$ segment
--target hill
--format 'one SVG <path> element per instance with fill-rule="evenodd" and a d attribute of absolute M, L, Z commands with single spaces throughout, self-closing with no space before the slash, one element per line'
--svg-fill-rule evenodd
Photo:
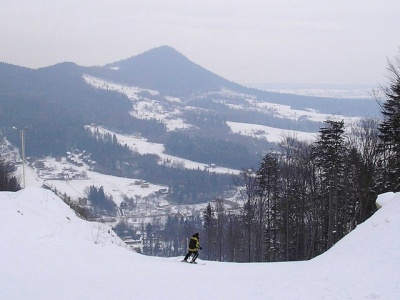
<path fill-rule="evenodd" d="M 192 62 L 185 56 L 169 46 L 162 46 L 133 57 L 109 64 L 99 68 L 91 68 L 86 71 L 91 74 L 115 82 L 156 90 L 170 96 L 183 97 L 187 97 L 196 93 L 203 93 L 213 91 L 217 91 L 224 87 L 227 88 L 238 89 L 242 88 L 240 85 L 230 82 Z"/>
<path fill-rule="evenodd" d="M 3 299 L 158 299 L 206 299 L 321 299 L 398 299 L 399 292 L 398 279 L 400 272 L 400 194 L 389 193 L 379 196 L 377 202 L 382 208 L 327 252 L 310 261 L 297 262 L 245 264 L 208 262 L 204 265 L 193 265 L 178 263 L 183 257 L 169 258 L 146 257 L 130 251 L 107 226 L 97 223 L 92 223 L 79 219 L 72 210 L 50 191 L 34 188 L 29 188 L 15 193 L 0 192 L 0 220 L 3 229 L 0 233 L 0 244 L 1 266 L 0 287 Z"/>

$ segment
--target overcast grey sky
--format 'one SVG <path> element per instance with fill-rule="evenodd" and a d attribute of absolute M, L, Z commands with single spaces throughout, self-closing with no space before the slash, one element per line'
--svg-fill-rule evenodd
<path fill-rule="evenodd" d="M 238 83 L 361 83 L 382 84 L 386 82 L 386 59 L 399 54 L 400 44 L 400 0 L 179 0 L 20 0 L 0 0 L 0 61 L 32 68 L 42 67 L 65 61 L 71 61 L 84 66 L 101 65 L 130 57 L 162 45 L 172 46 L 191 60 L 215 73 Z"/>

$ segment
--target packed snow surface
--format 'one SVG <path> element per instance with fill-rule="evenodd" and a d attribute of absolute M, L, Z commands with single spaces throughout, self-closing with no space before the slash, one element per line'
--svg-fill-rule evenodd
<path fill-rule="evenodd" d="M 109 227 L 103 224 L 87 222 L 77 217 L 69 207 L 50 191 L 38 188 L 28 188 L 18 192 L 0 192 L 0 220 L 2 227 L 0 234 L 0 283 L 1 299 L 183 299 L 387 299 L 400 299 L 400 194 L 388 193 L 380 196 L 376 202 L 382 207 L 371 217 L 327 252 L 309 261 L 273 263 L 228 263 L 207 261 L 205 265 L 195 265 L 180 263 L 181 257 L 167 258 L 147 257 L 133 252 L 127 248 Z"/>

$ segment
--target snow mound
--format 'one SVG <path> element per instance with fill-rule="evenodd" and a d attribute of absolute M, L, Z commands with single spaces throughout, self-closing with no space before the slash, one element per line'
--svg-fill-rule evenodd
<path fill-rule="evenodd" d="M 392 192 L 388 192 L 378 196 L 376 203 L 377 207 L 380 208 L 385 205 L 387 206 L 391 203 L 395 201 L 400 201 L 400 193 L 397 194 Z"/>
<path fill-rule="evenodd" d="M 44 189 L 36 188 L 27 188 L 15 193 L 10 192 L 0 193 L 0 206 L 2 222 L 12 229 L 1 233 L 1 240 L 8 239 L 15 242 L 22 239 L 26 241 L 27 245 L 39 241 L 43 245 L 54 246 L 57 242 L 62 245 L 66 243 L 71 244 L 82 242 L 89 244 L 98 244 L 102 246 L 113 245 L 126 246 L 112 230 L 108 225 L 95 222 L 88 222 L 78 217 L 73 210 L 52 192 Z"/>

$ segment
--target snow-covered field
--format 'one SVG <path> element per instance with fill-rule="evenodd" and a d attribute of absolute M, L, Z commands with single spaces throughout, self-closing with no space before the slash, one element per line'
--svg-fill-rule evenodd
<path fill-rule="evenodd" d="M 312 141 L 316 139 L 317 135 L 316 133 L 303 132 L 299 131 L 279 129 L 261 125 L 250 124 L 246 123 L 230 122 L 226 122 L 232 131 L 232 132 L 253 137 L 259 138 L 263 138 L 269 141 L 269 142 L 273 142 L 277 143 L 281 141 L 284 136 L 288 136 L 295 137 L 300 140 L 305 140 Z"/>
<path fill-rule="evenodd" d="M 178 98 L 164 97 L 162 101 L 151 99 L 151 96 L 159 96 L 158 91 L 143 89 L 138 87 L 130 86 L 109 82 L 102 79 L 87 75 L 82 76 L 86 82 L 95 88 L 109 90 L 121 93 L 127 96 L 132 102 L 132 106 L 131 115 L 141 119 L 155 119 L 164 123 L 169 131 L 194 127 L 182 119 L 182 107 L 173 104 L 179 104 L 183 102 Z M 351 117 L 338 116 L 321 113 L 311 109 L 299 110 L 287 105 L 272 103 L 265 101 L 260 101 L 254 96 L 231 91 L 223 88 L 221 91 L 211 93 L 215 97 L 221 96 L 220 102 L 233 109 L 245 111 L 256 111 L 279 118 L 286 118 L 292 120 L 309 120 L 317 122 L 322 122 L 328 119 L 343 119 L 347 123 L 353 123 L 361 119 L 356 117 L 350 118 Z M 284 130 L 271 127 L 254 124 L 247 124 L 248 126 L 253 125 L 257 128 L 261 126 L 266 133 L 265 135 L 258 135 L 257 137 L 266 139 L 271 142 L 275 142 L 281 139 L 281 134 Z M 240 123 L 232 122 L 227 122 L 233 132 L 248 136 L 254 136 L 248 133 L 247 129 L 241 130 L 237 129 Z M 242 102 L 226 103 L 225 99 L 242 99 Z M 299 131 L 298 138 L 302 138 L 305 135 Z M 267 139 L 273 136 L 273 140 Z M 307 134 L 306 139 L 310 138 Z"/>
<path fill-rule="evenodd" d="M 157 91 L 146 89 L 109 82 L 102 79 L 87 75 L 83 75 L 83 79 L 89 84 L 99 89 L 114 91 L 126 95 L 132 102 L 132 106 L 131 115 L 140 119 L 156 119 L 162 122 L 166 125 L 167 129 L 171 131 L 177 129 L 185 129 L 191 127 L 191 125 L 186 123 L 181 117 L 181 111 L 172 105 L 168 105 L 168 102 L 172 104 L 180 103 L 180 99 L 172 97 L 163 97 L 166 103 L 162 103 L 158 101 L 151 99 L 151 96 L 156 96 L 160 93 Z M 142 96 L 143 93 L 148 94 L 149 97 Z"/>
<path fill-rule="evenodd" d="M 0 283 L 1 299 L 98 299 L 287 299 L 309 300 L 316 299 L 376 299 L 395 300 L 400 298 L 400 194 L 389 193 L 379 196 L 378 201 L 382 208 L 327 252 L 310 261 L 273 263 L 235 263 L 207 262 L 203 265 L 192 265 L 179 262 L 183 257 L 165 258 L 147 257 L 130 251 L 114 233 L 104 224 L 86 222 L 78 218 L 75 213 L 50 191 L 36 188 L 28 188 L 18 192 L 0 192 L 0 220 L 2 227 L 0 234 Z"/>

